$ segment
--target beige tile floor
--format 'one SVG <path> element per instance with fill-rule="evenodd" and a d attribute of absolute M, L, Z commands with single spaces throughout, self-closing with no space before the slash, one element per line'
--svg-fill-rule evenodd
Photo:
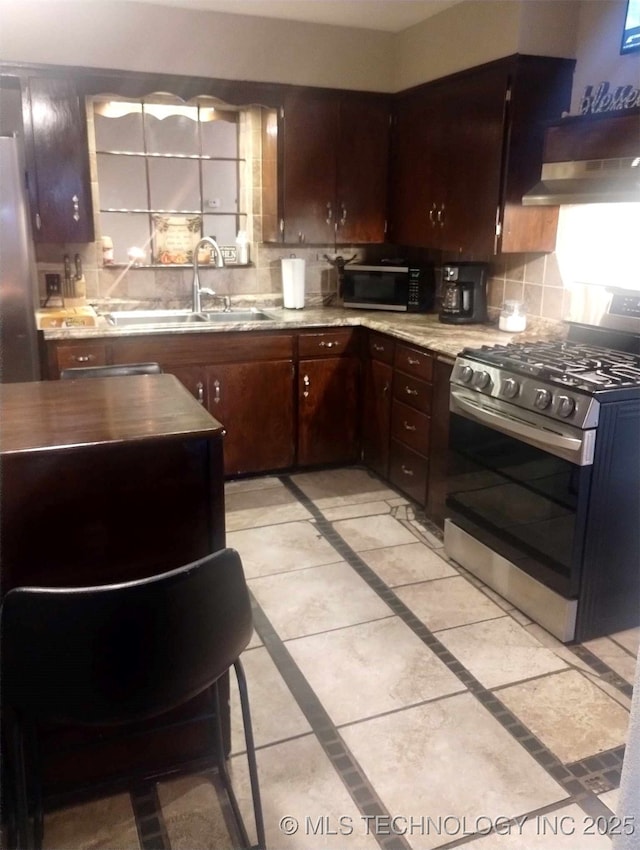
<path fill-rule="evenodd" d="M 447 560 L 438 534 L 427 528 L 406 499 L 363 469 L 352 468 L 234 482 L 227 485 L 228 544 L 239 550 L 257 606 L 257 631 L 243 658 L 250 692 L 269 850 L 376 850 L 424 850 L 462 846 L 474 850 L 606 850 L 611 839 L 589 829 L 592 820 L 615 812 L 621 746 L 625 740 L 640 629 L 632 629 L 576 647 L 564 646 L 477 580 Z M 45 826 L 45 850 L 228 850 L 233 846 L 212 778 L 204 775 L 161 783 L 157 789 L 165 835 L 160 843 L 137 829 L 127 794 L 49 814 Z M 248 783 L 237 697 L 232 689 L 232 776 L 249 823 Z M 593 769 L 585 760 L 600 753 L 607 760 Z"/>

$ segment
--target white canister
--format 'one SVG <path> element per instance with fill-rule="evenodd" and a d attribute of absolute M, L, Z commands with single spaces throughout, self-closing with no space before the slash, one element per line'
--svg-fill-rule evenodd
<path fill-rule="evenodd" d="M 291 257 L 281 259 L 282 269 L 283 307 L 291 309 L 299 309 L 304 308 L 305 296 L 305 260 L 300 258 Z"/>
<path fill-rule="evenodd" d="M 513 333 L 525 331 L 527 325 L 527 319 L 525 305 L 523 302 L 515 300 L 506 300 L 503 305 L 499 319 L 499 330 Z"/>

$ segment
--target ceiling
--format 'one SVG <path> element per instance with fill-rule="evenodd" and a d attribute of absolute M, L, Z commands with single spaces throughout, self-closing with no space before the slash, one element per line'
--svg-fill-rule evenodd
<path fill-rule="evenodd" d="M 389 32 L 399 32 L 463 0 L 135 0 L 160 5 L 237 14 L 326 24 L 338 26 L 371 29 Z M 133 0 L 121 0 L 121 2 L 132 2 Z"/>

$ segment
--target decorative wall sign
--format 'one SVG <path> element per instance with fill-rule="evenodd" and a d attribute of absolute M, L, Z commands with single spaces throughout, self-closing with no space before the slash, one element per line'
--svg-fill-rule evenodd
<path fill-rule="evenodd" d="M 193 262 L 193 251 L 201 236 L 202 216 L 171 216 L 155 214 L 153 218 L 154 224 L 154 262 L 164 264 L 185 264 Z"/>
<path fill-rule="evenodd" d="M 599 113 L 626 110 L 640 105 L 640 89 L 630 84 L 618 86 L 613 90 L 609 82 L 603 81 L 596 88 L 593 84 L 586 86 L 580 107 L 580 114 Z"/>

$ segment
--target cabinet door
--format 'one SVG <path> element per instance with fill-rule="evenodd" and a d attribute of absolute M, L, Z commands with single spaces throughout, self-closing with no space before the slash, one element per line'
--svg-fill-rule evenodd
<path fill-rule="evenodd" d="M 358 389 L 359 375 L 359 359 L 348 356 L 299 361 L 298 388 L 298 465 L 303 466 L 334 463 L 352 463 L 358 459 L 358 431 L 357 427 L 359 403 Z"/>
<path fill-rule="evenodd" d="M 443 132 L 441 140 L 443 156 L 446 160 L 446 184 L 442 193 L 442 211 L 438 210 L 437 217 L 441 221 L 439 247 L 456 256 L 482 256 L 496 251 L 496 227 L 501 199 L 501 171 L 505 125 L 506 94 L 508 81 L 506 69 L 502 66 L 485 69 L 452 80 L 443 90 L 441 123 Z"/>
<path fill-rule="evenodd" d="M 224 470 L 226 476 L 250 472 L 254 473 L 290 467 L 294 461 L 293 368 L 291 361 L 231 363 L 207 367 L 208 407 L 211 414 L 225 427 L 224 448 Z"/>
<path fill-rule="evenodd" d="M 336 95 L 325 93 L 314 93 L 307 90 L 289 95 L 285 102 L 282 138 L 281 216 L 284 220 L 284 242 L 325 243 L 334 239 L 336 215 L 335 204 L 336 169 L 336 148 L 338 133 L 339 100 Z"/>
<path fill-rule="evenodd" d="M 185 367 L 171 367 L 165 370 L 176 376 L 180 381 L 203 406 L 208 409 L 207 382 L 207 378 L 205 368 L 200 366 L 187 366 Z"/>
<path fill-rule="evenodd" d="M 391 172 L 391 236 L 394 242 L 412 246 L 422 246 L 431 245 L 435 238 L 432 204 L 438 194 L 436 186 L 437 172 L 434 139 L 438 124 L 438 112 L 435 98 L 429 90 L 402 98 L 397 104 L 393 130 Z"/>
<path fill-rule="evenodd" d="M 25 135 L 27 142 L 30 199 L 34 239 L 38 242 L 62 243 L 66 242 L 85 243 L 94 239 L 85 103 L 78 96 L 73 81 L 57 78 L 30 78 L 24 96 Z"/>
<path fill-rule="evenodd" d="M 336 211 L 336 240 L 340 243 L 368 243 L 385 242 L 387 199 L 387 183 L 390 125 L 390 108 L 387 100 L 360 96 L 344 95 L 340 105 L 340 120 L 337 162 Z"/>
<path fill-rule="evenodd" d="M 367 466 L 386 479 L 388 473 L 391 402 L 391 390 L 393 370 L 391 365 L 377 360 L 370 359 L 365 362 L 363 380 L 362 437 L 362 459 Z"/>

